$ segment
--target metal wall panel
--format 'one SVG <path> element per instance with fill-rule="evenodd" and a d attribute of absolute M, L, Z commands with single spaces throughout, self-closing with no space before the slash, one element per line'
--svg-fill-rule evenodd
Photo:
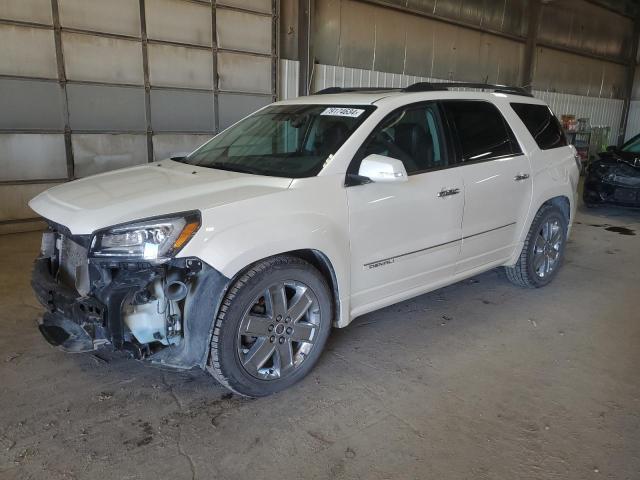
<path fill-rule="evenodd" d="M 216 14 L 216 29 L 218 48 L 269 54 L 271 53 L 271 44 L 272 22 L 270 17 L 225 9 L 220 9 Z"/>
<path fill-rule="evenodd" d="M 520 69 L 525 46 L 520 42 L 412 14 L 351 0 L 330 0 L 316 4 L 316 32 L 315 51 L 316 59 L 322 64 L 336 65 L 394 73 L 428 76 L 471 81 L 489 81 L 503 83 L 519 83 L 521 74 Z M 478 9 L 469 3 L 458 2 L 455 11 L 447 11 L 447 15 L 460 17 L 466 4 L 472 17 Z M 477 22 L 485 21 L 481 15 Z"/>
<path fill-rule="evenodd" d="M 249 10 L 266 13 L 272 13 L 272 7 L 271 0 L 223 0 L 215 2 L 217 6 L 230 6 L 239 8 Z"/>
<path fill-rule="evenodd" d="M 475 26 L 515 35 L 524 35 L 527 29 L 526 20 L 526 14 L 527 0 L 505 0 L 501 1 L 489 0 L 386 0 L 387 2 L 402 8 L 406 8 L 454 20 L 468 23 Z"/>
<path fill-rule="evenodd" d="M 559 116 L 566 113 L 589 118 L 593 126 L 611 126 L 610 142 L 615 143 L 622 113 L 623 101 L 619 99 L 599 98 L 546 91 L 534 90 L 532 94 L 548 103 L 554 112 Z M 448 80 L 429 77 L 424 77 L 350 68 L 338 66 L 322 65 L 315 65 L 312 91 L 334 86 L 345 87 L 374 87 L 397 88 L 404 87 L 419 82 L 439 82 Z"/>
<path fill-rule="evenodd" d="M 178 0 L 145 0 L 147 34 L 150 39 L 157 39 L 182 43 L 211 46 L 212 38 L 211 6 Z"/>
<path fill-rule="evenodd" d="M 185 47 L 169 45 L 150 44 L 148 48 L 149 56 L 149 74 L 151 84 L 156 86 L 185 87 L 208 89 L 213 89 L 213 56 L 211 51 Z"/>
<path fill-rule="evenodd" d="M 142 51 L 140 42 L 128 40 L 67 32 L 62 32 L 62 39 L 66 72 L 68 78 L 72 80 L 80 80 L 143 85 Z"/>
<path fill-rule="evenodd" d="M 146 130 L 144 89 L 140 87 L 121 87 L 96 85 L 72 84 L 67 86 L 67 93 L 69 108 L 70 125 L 73 130 L 142 131 Z"/>
<path fill-rule="evenodd" d="M 182 134 L 177 135 L 173 134 L 162 134 L 153 136 L 154 158 L 157 161 L 179 155 L 190 153 L 205 142 L 212 138 L 212 134 L 206 135 Z"/>
<path fill-rule="evenodd" d="M 629 140 L 632 137 L 640 133 L 640 101 L 636 100 L 631 101 L 628 119 L 627 126 L 625 134 L 625 141 Z"/>
<path fill-rule="evenodd" d="M 180 90 L 163 90 L 151 90 L 151 123 L 154 131 L 187 132 L 207 131 L 214 132 L 214 101 L 212 92 L 196 92 Z"/>
<path fill-rule="evenodd" d="M 295 98 L 299 96 L 299 80 L 300 62 L 293 60 L 280 60 L 279 65 L 279 77 L 278 100 L 285 100 Z"/>
<path fill-rule="evenodd" d="M 264 96 L 258 96 L 235 94 L 220 94 L 219 98 L 220 120 L 220 130 L 224 129 L 253 112 L 271 103 L 271 98 Z"/>
<path fill-rule="evenodd" d="M 57 71 L 53 30 L 10 25 L 0 23 L 0 74 L 46 78 L 57 78 Z"/>
<path fill-rule="evenodd" d="M 547 91 L 556 91 L 581 95 L 614 98 L 621 98 L 625 81 L 625 66 L 580 56 L 555 50 L 539 47 L 537 51 L 535 74 L 533 84 L 534 89 Z"/>
<path fill-rule="evenodd" d="M 564 114 L 569 114 L 576 115 L 577 118 L 589 118 L 591 126 L 607 126 L 611 128 L 609 140 L 610 144 L 617 143 L 618 134 L 623 107 L 623 100 L 619 99 L 603 98 L 598 98 L 589 96 L 534 90 L 533 93 L 536 97 L 546 102 L 558 117 Z"/>
<path fill-rule="evenodd" d="M 15 79 L 0 79 L 0 129 L 35 129 L 62 130 L 64 127 L 62 90 L 57 82 Z"/>
<path fill-rule="evenodd" d="M 65 27 L 109 33 L 136 36 L 140 36 L 139 0 L 58 0 L 61 26 Z"/>
<path fill-rule="evenodd" d="M 218 64 L 219 86 L 220 90 L 257 93 L 271 93 L 272 89 L 271 80 L 271 58 L 261 57 L 253 55 L 225 52 L 218 52 Z"/>
<path fill-rule="evenodd" d="M 28 201 L 43 191 L 56 185 L 55 183 L 45 183 L 43 184 L 4 185 L 0 185 L 0 218 L 4 221 L 19 220 L 33 218 L 37 216 L 27 205 Z"/>
<path fill-rule="evenodd" d="M 564 0 L 559 2 L 543 3 L 542 14 L 538 36 L 539 40 L 562 46 L 574 48 L 595 54 L 624 58 L 628 57 L 633 40 L 633 20 L 583 0 Z"/>
<path fill-rule="evenodd" d="M 116 134 L 73 134 L 72 139 L 76 177 L 83 177 L 120 168 L 147 163 L 147 141 L 145 135 Z"/>
<path fill-rule="evenodd" d="M 0 134 L 0 157 L 2 164 L 0 171 L 0 181 L 30 180 L 43 179 L 61 179 L 67 177 L 67 172 L 64 139 L 63 134 L 30 134 L 19 133 L 15 134 Z"/>
<path fill-rule="evenodd" d="M 5 19 L 52 25 L 52 19 L 51 0 L 0 0 L 0 17 Z"/>

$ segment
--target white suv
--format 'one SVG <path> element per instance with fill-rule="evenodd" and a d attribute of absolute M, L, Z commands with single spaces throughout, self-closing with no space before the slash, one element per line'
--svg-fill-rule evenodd
<path fill-rule="evenodd" d="M 33 199 L 29 205 L 49 223 L 34 270 L 32 286 L 46 310 L 39 328 L 49 342 L 74 352 L 105 348 L 129 350 L 135 357 L 183 369 L 201 367 L 234 392 L 249 396 L 263 396 L 282 389 L 303 378 L 318 360 L 332 327 L 345 327 L 358 316 L 502 265 L 511 281 L 529 288 L 548 284 L 558 271 L 575 209 L 575 194 L 579 176 L 574 147 L 568 146 L 560 126 L 548 107 L 519 88 L 490 85 L 419 83 L 403 89 L 329 89 L 312 96 L 272 104 L 235 124 L 189 155 L 102 174 L 54 187 Z M 455 87 L 475 87 L 477 91 L 449 91 Z"/>

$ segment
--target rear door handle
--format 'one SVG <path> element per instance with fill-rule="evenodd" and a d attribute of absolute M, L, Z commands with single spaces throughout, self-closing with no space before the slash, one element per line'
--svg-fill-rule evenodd
<path fill-rule="evenodd" d="M 438 197 L 441 198 L 453 195 L 460 193 L 460 189 L 458 188 L 452 188 L 450 189 L 443 189 L 438 193 Z"/>
<path fill-rule="evenodd" d="M 529 174 L 525 173 L 518 173 L 514 178 L 515 181 L 521 181 L 525 180 L 529 178 Z"/>

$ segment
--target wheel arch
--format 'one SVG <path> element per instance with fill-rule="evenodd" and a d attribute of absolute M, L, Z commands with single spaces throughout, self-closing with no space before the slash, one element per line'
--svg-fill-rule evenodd
<path fill-rule="evenodd" d="M 280 252 L 254 261 L 247 265 L 232 276 L 229 284 L 232 285 L 249 269 L 256 264 L 277 256 L 292 256 L 304 260 L 316 268 L 323 277 L 329 286 L 333 302 L 334 316 L 333 326 L 342 327 L 348 323 L 348 316 L 345 316 L 345 309 L 340 297 L 341 290 L 335 269 L 329 257 L 323 252 L 319 250 L 310 248 L 304 248 Z"/>

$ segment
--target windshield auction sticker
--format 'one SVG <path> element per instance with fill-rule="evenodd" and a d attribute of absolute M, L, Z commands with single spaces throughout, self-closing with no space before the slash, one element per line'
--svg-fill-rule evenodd
<path fill-rule="evenodd" d="M 358 117 L 365 111 L 362 109 L 351 108 L 337 107 L 329 107 L 324 110 L 321 115 L 331 116 L 354 117 Z"/>

